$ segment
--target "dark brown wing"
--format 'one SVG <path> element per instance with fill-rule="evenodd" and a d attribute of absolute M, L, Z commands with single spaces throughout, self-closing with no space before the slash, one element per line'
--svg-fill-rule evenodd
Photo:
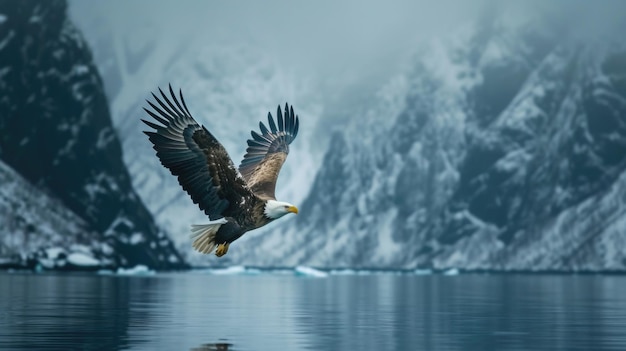
<path fill-rule="evenodd" d="M 248 145 L 247 152 L 239 167 L 239 170 L 245 179 L 250 189 L 259 197 L 265 199 L 275 199 L 275 192 L 276 182 L 281 168 L 289 152 L 289 145 L 295 138 L 298 132 L 299 124 L 299 120 L 298 116 L 294 115 L 293 107 L 290 108 L 286 103 L 284 117 L 279 105 L 277 111 L 277 125 L 269 112 L 268 116 L 269 130 L 261 121 L 259 124 L 261 134 L 251 130 L 252 139 L 247 140 Z"/>
<path fill-rule="evenodd" d="M 179 102 L 170 85 L 169 90 L 172 101 L 159 89 L 163 100 L 152 94 L 159 107 L 147 100 L 152 110 L 143 109 L 161 125 L 145 120 L 141 120 L 156 131 L 145 131 L 153 144 L 161 163 L 177 177 L 180 184 L 198 206 L 213 220 L 225 217 L 238 217 L 244 204 L 252 205 L 256 198 L 236 169 L 232 161 L 224 148 L 209 131 L 194 120 L 188 110 L 181 91 Z"/>

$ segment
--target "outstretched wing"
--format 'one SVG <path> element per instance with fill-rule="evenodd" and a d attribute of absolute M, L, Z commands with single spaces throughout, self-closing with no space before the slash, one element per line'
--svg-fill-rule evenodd
<path fill-rule="evenodd" d="M 213 220 L 225 217 L 235 217 L 241 212 L 241 205 L 251 198 L 255 196 L 238 173 L 226 150 L 208 130 L 196 122 L 191 115 L 186 105 L 181 91 L 179 91 L 180 103 L 170 85 L 169 89 L 171 100 L 159 89 L 162 100 L 153 93 L 152 96 L 159 107 L 147 100 L 152 110 L 143 109 L 161 125 L 143 119 L 141 120 L 155 131 L 145 131 L 152 143 L 163 166 L 169 169 L 171 173 L 177 177 L 180 184 L 198 206 Z"/>
<path fill-rule="evenodd" d="M 289 152 L 289 145 L 295 138 L 298 132 L 299 124 L 299 120 L 298 116 L 294 115 L 293 107 L 289 107 L 286 103 L 284 117 L 279 105 L 277 111 L 277 123 L 275 123 L 271 113 L 268 113 L 269 130 L 261 121 L 259 124 L 261 134 L 251 130 L 252 139 L 247 140 L 248 146 L 247 151 L 239 167 L 239 171 L 245 179 L 249 187 L 255 194 L 261 198 L 270 199 L 275 199 L 275 190 L 277 178 L 281 168 Z"/>

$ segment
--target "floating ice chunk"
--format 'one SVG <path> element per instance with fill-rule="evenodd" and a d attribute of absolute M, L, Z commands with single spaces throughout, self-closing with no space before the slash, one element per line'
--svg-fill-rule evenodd
<path fill-rule="evenodd" d="M 319 277 L 327 277 L 328 273 L 309 267 L 303 266 L 297 266 L 294 271 L 296 275 L 302 276 Z"/>
<path fill-rule="evenodd" d="M 445 275 L 451 276 L 452 275 L 457 275 L 459 274 L 459 270 L 457 268 L 453 268 L 448 270 L 443 273 Z"/>
<path fill-rule="evenodd" d="M 149 269 L 147 266 L 143 265 L 136 265 L 135 267 L 129 268 L 128 269 L 122 268 L 118 268 L 116 273 L 119 275 L 154 275 L 155 273 L 154 271 Z"/>
<path fill-rule="evenodd" d="M 67 260 L 70 264 L 77 266 L 86 267 L 91 267 L 98 266 L 100 265 L 100 261 L 84 253 L 80 252 L 75 252 L 68 255 Z"/>
<path fill-rule="evenodd" d="M 210 269 L 206 270 L 207 274 L 222 275 L 236 275 L 245 274 L 246 270 L 247 269 L 243 266 L 231 266 L 231 267 L 216 269 Z"/>

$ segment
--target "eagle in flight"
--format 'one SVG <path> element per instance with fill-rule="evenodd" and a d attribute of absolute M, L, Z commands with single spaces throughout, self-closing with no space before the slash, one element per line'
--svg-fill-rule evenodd
<path fill-rule="evenodd" d="M 216 138 L 193 118 L 186 105 L 181 91 L 179 90 L 180 102 L 170 84 L 169 88 L 170 98 L 159 88 L 162 99 L 152 93 L 155 103 L 147 101 L 152 110 L 143 108 L 157 122 L 141 120 L 153 130 L 144 132 L 151 142 L 161 163 L 178 179 L 179 183 L 211 221 L 209 224 L 192 225 L 193 247 L 198 251 L 206 254 L 211 252 L 216 248 L 215 254 L 220 257 L 226 254 L 230 244 L 248 231 L 261 227 L 289 213 L 298 213 L 298 208 L 289 203 L 276 200 L 275 195 L 276 182 L 281 168 L 289 152 L 289 145 L 295 138 L 298 132 L 299 120 L 292 108 L 285 104 L 284 115 L 279 105 L 277 111 L 277 121 L 268 113 L 269 128 L 261 122 L 259 123 L 260 133 L 251 131 L 252 138 L 247 141 L 248 147 L 238 170 L 234 165 L 226 150 Z"/>

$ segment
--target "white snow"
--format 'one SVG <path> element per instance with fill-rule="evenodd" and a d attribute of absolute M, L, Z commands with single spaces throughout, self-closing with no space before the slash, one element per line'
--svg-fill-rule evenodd
<path fill-rule="evenodd" d="M 398 220 L 397 216 L 398 208 L 393 208 L 386 213 L 384 217 L 378 219 L 383 222 L 377 227 L 378 237 L 378 244 L 376 252 L 376 258 L 383 261 L 388 260 L 392 260 L 394 256 L 403 249 L 403 245 L 394 241 L 392 236 L 395 229 L 394 226 L 396 220 Z"/>
<path fill-rule="evenodd" d="M 82 244 L 80 244 L 74 243 L 70 245 L 69 250 L 69 251 L 74 252 L 79 252 L 89 255 L 93 254 L 92 253 L 91 248 L 87 246 Z"/>
<path fill-rule="evenodd" d="M 132 245 L 136 245 L 141 243 L 144 241 L 144 237 L 142 233 L 136 232 L 132 234 L 129 240 L 129 243 Z"/>
<path fill-rule="evenodd" d="M 68 255 L 67 260 L 70 264 L 72 264 L 76 266 L 87 267 L 99 266 L 100 265 L 100 261 L 84 253 L 80 252 L 75 252 Z"/>
<path fill-rule="evenodd" d="M 503 171 L 510 172 L 517 170 L 524 170 L 527 163 L 531 160 L 532 156 L 523 149 L 517 149 L 508 153 L 506 156 L 502 158 L 496 163 L 495 167 Z"/>
<path fill-rule="evenodd" d="M 52 259 L 56 259 L 60 254 L 65 252 L 65 250 L 63 248 L 59 247 L 53 247 L 45 250 L 46 256 L 47 258 Z"/>
<path fill-rule="evenodd" d="M 108 256 L 113 254 L 114 252 L 113 248 L 109 245 L 106 243 L 102 243 L 100 246 L 100 248 L 103 254 Z"/>
<path fill-rule="evenodd" d="M 133 223 L 125 217 L 121 216 L 116 218 L 116 219 L 112 221 L 108 229 L 104 232 L 104 236 L 109 236 L 116 235 L 115 229 L 119 226 L 125 226 L 130 228 L 134 227 Z"/>
<path fill-rule="evenodd" d="M 106 127 L 100 131 L 98 135 L 98 139 L 96 143 L 96 148 L 101 149 L 105 149 L 111 142 L 115 140 L 116 135 L 110 127 Z"/>
<path fill-rule="evenodd" d="M 87 65 L 74 65 L 73 68 L 73 73 L 79 75 L 85 74 L 89 72 L 89 69 Z"/>

